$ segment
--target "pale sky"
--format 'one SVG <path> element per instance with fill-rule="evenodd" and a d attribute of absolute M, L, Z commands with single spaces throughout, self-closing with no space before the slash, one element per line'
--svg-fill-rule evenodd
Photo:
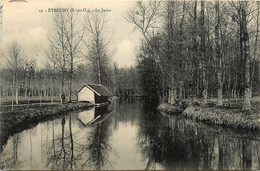
<path fill-rule="evenodd" d="M 134 26 L 126 21 L 124 17 L 127 10 L 135 1 L 125 1 L 121 0 L 113 1 L 105 1 L 81 0 L 25 0 L 28 2 L 9 2 L 9 0 L 2 0 L 3 9 L 2 18 L 2 46 L 4 50 L 13 40 L 17 40 L 22 46 L 25 55 L 29 58 L 37 58 L 38 66 L 42 66 L 48 60 L 44 52 L 48 47 L 48 34 L 50 30 L 52 22 L 51 18 L 54 13 L 48 12 L 44 12 L 40 13 L 39 10 L 48 10 L 48 8 L 69 8 L 80 9 L 87 8 L 91 10 L 96 8 L 98 9 L 102 8 L 111 9 L 111 12 L 107 12 L 107 17 L 110 29 L 114 30 L 113 39 L 111 40 L 110 47 L 117 50 L 112 59 L 114 61 L 118 63 L 119 67 L 131 66 L 135 64 L 135 49 L 139 42 L 140 34 L 134 30 Z M 84 11 L 80 13 L 84 16 Z M 10 0 L 12 1 L 19 1 L 17 0 Z"/>

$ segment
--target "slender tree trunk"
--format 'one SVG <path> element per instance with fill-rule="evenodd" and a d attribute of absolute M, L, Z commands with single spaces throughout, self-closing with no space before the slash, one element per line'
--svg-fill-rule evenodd
<path fill-rule="evenodd" d="M 193 55 L 194 61 L 197 61 L 198 50 L 196 37 L 197 35 L 197 0 L 195 0 L 194 3 L 194 20 L 193 37 Z M 196 63 L 195 62 L 195 66 L 196 78 L 194 80 L 194 85 L 196 86 L 195 89 L 195 98 L 199 98 L 199 74 L 200 76 L 199 71 L 197 66 L 199 65 Z"/>
<path fill-rule="evenodd" d="M 171 81 L 170 95 L 170 104 L 175 104 L 176 92 L 176 88 L 174 86 L 174 82 L 173 77 Z"/>
<path fill-rule="evenodd" d="M 171 89 L 170 88 L 168 89 L 168 103 L 171 104 Z M 170 87 L 170 86 L 169 86 Z"/>
<path fill-rule="evenodd" d="M 101 84 L 101 70 L 100 63 L 100 59 L 98 59 L 97 64 L 98 62 L 98 84 Z M 97 57 L 99 58 L 101 57 Z"/>
<path fill-rule="evenodd" d="M 25 85 L 25 92 L 24 97 L 27 98 L 28 87 Z"/>
<path fill-rule="evenodd" d="M 61 88 L 61 103 L 65 103 L 65 92 L 64 87 L 65 89 L 64 84 L 65 86 L 64 79 L 64 69 L 62 69 L 62 75 Z"/>
<path fill-rule="evenodd" d="M 40 101 L 40 107 L 42 103 L 42 90 L 41 85 L 39 89 Z"/>
<path fill-rule="evenodd" d="M 54 83 L 52 81 L 52 86 L 51 95 L 51 102 L 53 105 L 54 99 Z M 55 80 L 51 80 L 53 81 Z"/>
<path fill-rule="evenodd" d="M 17 72 L 17 68 L 18 64 L 17 63 L 17 59 L 15 59 L 15 67 L 14 76 L 14 80 L 15 94 L 16 98 L 15 99 L 16 104 L 18 105 L 18 87 Z"/>
<path fill-rule="evenodd" d="M 205 6 L 205 1 L 203 0 L 201 2 L 201 52 L 202 68 L 202 79 L 203 89 L 202 96 L 203 94 L 203 99 L 202 104 L 205 105 L 206 105 L 207 101 L 207 88 L 206 71 L 206 48 L 205 50 L 206 46 L 205 43 L 206 39 L 205 30 L 205 24 L 204 20 L 205 18 L 204 14 Z"/>
<path fill-rule="evenodd" d="M 54 99 L 54 78 L 55 66 L 55 62 L 53 65 L 52 81 L 52 85 L 51 94 L 51 102 L 53 105 Z"/>
<path fill-rule="evenodd" d="M 171 90 L 171 95 L 170 93 L 171 99 L 171 103 L 169 104 L 175 104 L 176 92 L 176 88 L 172 87 Z"/>
<path fill-rule="evenodd" d="M 247 29 L 246 18 L 247 16 L 245 7 L 247 4 L 247 2 L 242 2 L 242 30 L 244 45 L 244 51 L 245 69 L 245 90 L 244 97 L 243 110 L 249 110 L 251 109 L 250 96 L 250 62 L 249 45 L 249 37 Z"/>
<path fill-rule="evenodd" d="M 220 39 L 219 35 L 220 31 L 220 22 L 219 5 L 219 1 L 216 1 L 215 9 L 216 11 L 216 15 L 217 23 L 215 27 L 215 32 L 216 50 L 216 57 L 218 61 L 217 72 L 218 88 L 217 95 L 217 106 L 222 106 L 223 104 L 223 89 L 222 66 L 222 60 L 220 48 Z"/>
<path fill-rule="evenodd" d="M 200 95 L 199 86 L 200 88 L 199 83 L 200 83 L 199 78 L 200 78 L 199 75 L 200 77 L 199 70 L 198 68 L 197 70 L 197 74 L 196 87 L 196 94 L 195 98 L 197 99 L 200 98 Z"/>
<path fill-rule="evenodd" d="M 16 86 L 16 102 L 17 106 L 19 103 L 18 99 L 19 93 L 17 85 Z"/>
<path fill-rule="evenodd" d="M 68 102 L 71 102 L 72 100 L 72 86 L 73 72 L 73 57 L 71 57 L 71 64 L 70 71 L 69 86 L 69 97 Z"/>
<path fill-rule="evenodd" d="M 13 72 L 13 77 L 12 90 L 12 111 L 14 108 L 14 100 L 15 86 L 15 75 Z"/>
<path fill-rule="evenodd" d="M 0 108 L 2 104 L 2 86 L 0 86 Z"/>
<path fill-rule="evenodd" d="M 27 102 L 28 106 L 29 106 L 31 95 L 31 91 L 30 86 L 28 92 Z"/>
<path fill-rule="evenodd" d="M 183 90 L 183 81 L 180 81 L 179 95 L 179 103 L 181 104 L 182 103 L 183 93 L 182 94 Z"/>
<path fill-rule="evenodd" d="M 184 66 L 182 61 L 183 59 L 183 26 L 185 14 L 185 1 L 183 1 L 182 17 L 180 25 L 180 46 L 179 44 L 180 49 L 178 50 L 180 50 L 181 64 L 181 69 L 183 69 L 183 65 Z M 183 80 L 180 80 L 180 84 L 179 95 L 179 103 L 181 103 L 182 99 L 182 94 Z"/>
<path fill-rule="evenodd" d="M 70 75 L 69 80 L 69 97 L 68 101 L 71 102 L 72 100 L 72 88 L 73 74 L 73 60 L 72 45 L 72 35 L 71 36 L 70 49 L 70 60 L 71 58 L 70 65 L 70 73 L 69 77 Z M 73 30 L 72 29 L 73 28 L 71 25 L 71 34 L 72 34 Z"/>
<path fill-rule="evenodd" d="M 44 89 L 45 93 L 44 92 L 45 96 L 45 98 L 48 102 L 49 99 L 48 98 L 48 88 L 46 84 L 45 86 L 45 91 Z"/>

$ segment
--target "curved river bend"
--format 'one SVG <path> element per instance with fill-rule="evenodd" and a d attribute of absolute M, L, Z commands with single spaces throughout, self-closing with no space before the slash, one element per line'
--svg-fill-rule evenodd
<path fill-rule="evenodd" d="M 140 170 L 147 169 L 221 169 L 251 169 L 255 170 L 260 169 L 260 137 L 243 136 L 240 134 L 211 127 L 178 117 L 168 117 L 161 114 L 150 105 L 136 99 L 128 100 L 118 100 L 108 107 L 96 108 L 84 111 L 71 113 L 63 117 L 41 123 L 34 127 L 9 137 L 8 141 L 1 153 L 0 162 L 2 169 L 102 169 L 136 169 Z M 94 122 L 89 123 L 93 118 L 97 118 Z"/>

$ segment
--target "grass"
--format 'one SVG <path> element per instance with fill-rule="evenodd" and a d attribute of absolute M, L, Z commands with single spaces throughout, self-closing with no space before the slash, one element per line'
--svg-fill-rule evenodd
<path fill-rule="evenodd" d="M 205 107 L 200 106 L 197 102 L 191 106 L 186 108 L 180 115 L 191 119 L 197 121 L 201 121 L 210 124 L 221 125 L 238 129 L 260 130 L 260 97 L 254 97 L 251 101 L 251 111 L 242 111 L 243 101 L 242 99 L 232 99 L 228 101 L 224 101 L 224 105 L 220 107 L 216 106 L 216 99 L 210 100 L 209 104 Z M 161 104 L 158 109 L 168 114 L 176 114 L 176 106 L 168 104 Z"/>
<path fill-rule="evenodd" d="M 162 111 L 167 114 L 174 114 L 172 113 L 177 114 L 181 114 L 185 109 L 186 108 L 185 105 L 172 105 L 167 103 L 163 103 L 157 108 L 161 111 Z"/>
<path fill-rule="evenodd" d="M 29 97 L 19 96 L 18 99 L 19 104 L 18 105 L 24 104 L 28 104 L 29 102 L 29 104 L 40 103 L 40 102 L 45 103 L 51 103 L 51 101 L 52 97 L 50 96 L 43 96 L 41 99 L 40 96 L 35 96 Z M 11 105 L 12 103 L 12 97 L 10 96 L 6 96 L 8 97 L 1 97 L 1 105 Z M 59 102 L 61 101 L 59 96 L 54 96 L 53 98 L 54 102 Z M 76 96 L 72 96 L 72 101 L 76 101 L 77 99 L 77 97 Z M 15 103 L 15 97 L 14 99 L 14 105 Z"/>

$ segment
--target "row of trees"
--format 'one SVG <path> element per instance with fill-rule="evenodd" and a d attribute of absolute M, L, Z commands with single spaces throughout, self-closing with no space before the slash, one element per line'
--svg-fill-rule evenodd
<path fill-rule="evenodd" d="M 126 74 L 136 69 L 119 69 L 116 64 L 111 64 L 111 57 L 115 51 L 109 48 L 109 43 L 113 35 L 111 31 L 108 27 L 108 22 L 104 13 L 93 13 L 89 13 L 83 16 L 77 13 L 54 13 L 52 20 L 52 27 L 48 36 L 49 42 L 49 47 L 45 52 L 48 61 L 45 66 L 37 64 L 37 59 L 33 59 L 32 57 L 26 58 L 26 52 L 23 51 L 21 44 L 14 40 L 8 48 L 8 53 L 5 54 L 7 67 L 3 67 L 0 72 L 1 76 L 0 95 L 7 97 L 12 96 L 12 106 L 19 103 L 19 96 L 28 97 L 28 104 L 31 96 L 36 96 L 40 97 L 40 104 L 43 99 L 52 101 L 60 99 L 56 97 L 61 97 L 61 102 L 65 102 L 65 97 L 68 96 L 68 102 L 71 102 L 76 96 L 76 92 L 83 83 L 90 82 L 104 85 L 119 95 L 127 89 L 132 89 L 135 87 L 127 87 L 128 83 L 118 83 L 122 80 L 127 80 L 121 72 Z"/>
<path fill-rule="evenodd" d="M 143 34 L 143 38 L 140 43 L 140 49 L 137 55 L 143 84 L 146 88 L 146 95 L 156 100 L 162 97 L 167 98 L 168 103 L 176 103 L 176 98 L 180 99 L 188 97 L 203 98 L 202 103 L 206 105 L 208 97 L 218 96 L 217 105 L 223 105 L 223 96 L 228 98 L 233 97 L 244 97 L 244 101 L 243 110 L 250 110 L 250 99 L 253 91 L 259 93 L 259 50 L 258 46 L 259 26 L 259 2 L 237 1 L 217 1 L 213 2 L 199 1 L 166 1 L 162 2 L 156 1 L 148 2 L 137 2 L 128 12 L 126 17 L 127 21 L 134 24 L 135 28 Z"/>

